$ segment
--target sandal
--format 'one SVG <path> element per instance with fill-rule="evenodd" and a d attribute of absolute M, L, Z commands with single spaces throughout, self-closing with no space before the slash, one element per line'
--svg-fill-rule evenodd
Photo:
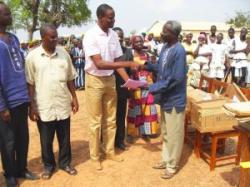
<path fill-rule="evenodd" d="M 156 164 L 151 168 L 155 169 L 166 169 L 166 163 L 162 161 L 163 162 L 160 162 Z"/>
<path fill-rule="evenodd" d="M 77 170 L 74 168 L 70 166 L 66 166 L 65 168 L 61 168 L 62 170 L 66 172 L 70 175 L 77 175 Z"/>
<path fill-rule="evenodd" d="M 163 174 L 161 176 L 162 179 L 168 179 L 172 178 L 175 174 L 176 173 L 172 173 L 167 170 L 165 170 Z"/>
<path fill-rule="evenodd" d="M 51 177 L 53 173 L 52 171 L 46 170 L 42 173 L 41 178 L 45 180 L 49 180 Z"/>

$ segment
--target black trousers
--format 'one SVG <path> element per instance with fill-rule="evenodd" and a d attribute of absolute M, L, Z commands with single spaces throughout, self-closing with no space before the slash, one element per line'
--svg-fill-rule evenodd
<path fill-rule="evenodd" d="M 245 87 L 244 83 L 245 85 L 245 78 L 247 73 L 247 69 L 246 67 L 242 67 L 241 69 L 242 73 L 242 76 L 239 78 L 238 79 L 235 75 L 235 67 L 231 67 L 232 77 L 233 82 L 242 87 Z"/>
<path fill-rule="evenodd" d="M 117 104 L 116 119 L 116 127 L 117 125 L 115 140 L 115 145 L 123 144 L 124 143 L 125 135 L 125 121 L 127 105 L 127 97 L 120 97 L 118 96 Z"/>
<path fill-rule="evenodd" d="M 71 163 L 71 156 L 70 135 L 70 118 L 66 118 L 68 119 L 56 121 L 44 122 L 40 120 L 37 122 L 40 135 L 42 158 L 44 164 L 44 168 L 47 170 L 52 171 L 56 168 L 56 164 L 53 151 L 53 142 L 55 134 L 56 133 L 59 145 L 59 153 L 58 162 L 59 168 L 64 168 Z"/>
<path fill-rule="evenodd" d="M 28 121 L 27 123 L 28 113 L 28 103 L 24 103 L 12 109 L 10 109 L 11 121 L 7 123 L 2 121 L 0 118 L 0 129 L 1 151 L 2 164 L 4 172 L 5 177 L 14 177 L 22 173 L 26 170 L 27 164 L 28 146 L 29 142 Z"/>

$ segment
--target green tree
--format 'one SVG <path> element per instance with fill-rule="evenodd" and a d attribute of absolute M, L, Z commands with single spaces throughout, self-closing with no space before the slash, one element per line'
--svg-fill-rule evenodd
<path fill-rule="evenodd" d="M 32 40 L 34 32 L 40 28 L 41 24 L 46 23 L 53 23 L 56 27 L 63 26 L 67 26 L 69 27 L 75 25 L 80 25 L 90 20 L 91 12 L 88 8 L 87 4 L 87 0 L 4 0 L 10 7 L 12 11 L 13 17 L 13 29 L 23 29 L 27 30 L 29 40 Z"/>
<path fill-rule="evenodd" d="M 231 25 L 237 28 L 246 27 L 249 29 L 250 29 L 250 14 L 249 10 L 248 12 L 237 11 L 236 14 L 237 15 L 233 18 L 229 19 L 226 23 Z"/>

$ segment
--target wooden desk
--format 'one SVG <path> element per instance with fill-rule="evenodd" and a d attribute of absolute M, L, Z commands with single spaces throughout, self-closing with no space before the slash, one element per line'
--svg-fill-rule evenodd
<path fill-rule="evenodd" d="M 240 144 L 240 148 L 241 162 L 243 162 L 250 161 L 250 122 L 246 122 L 248 123 L 242 123 L 238 125 L 240 126 L 234 127 L 234 128 L 238 130 L 240 132 L 240 136 L 239 140 Z M 250 187 L 250 169 L 248 169 L 240 168 L 240 182 L 239 187 Z"/>

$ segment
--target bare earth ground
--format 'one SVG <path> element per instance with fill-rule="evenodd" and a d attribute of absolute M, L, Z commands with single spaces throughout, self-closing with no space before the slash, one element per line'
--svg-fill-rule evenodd
<path fill-rule="evenodd" d="M 103 187 L 107 186 L 122 187 L 164 187 L 168 186 L 175 187 L 220 187 L 235 186 L 238 184 L 239 174 L 239 169 L 232 164 L 221 167 L 217 167 L 215 171 L 211 172 L 210 173 L 208 164 L 203 159 L 196 159 L 193 153 L 192 146 L 184 144 L 184 147 L 182 159 L 180 164 L 181 168 L 178 174 L 173 178 L 169 180 L 164 180 L 160 178 L 161 171 L 152 169 L 152 167 L 161 157 L 161 147 L 160 138 L 152 139 L 151 143 L 147 143 L 140 139 L 136 141 L 136 143 L 130 146 L 128 151 L 117 153 L 125 159 L 123 163 L 117 163 L 110 161 L 104 161 L 103 164 L 104 169 L 101 171 L 97 171 L 93 169 L 89 158 L 88 139 L 88 126 L 86 120 L 84 91 L 78 91 L 77 93 L 80 105 L 80 110 L 76 115 L 72 116 L 71 136 L 72 150 L 72 165 L 75 166 L 78 171 L 78 176 L 70 176 L 61 170 L 57 170 L 49 181 L 40 180 L 36 181 L 19 180 L 21 187 Z M 41 163 L 39 135 L 36 125 L 30 122 L 30 139 L 28 165 L 30 170 L 38 174 L 41 174 L 43 168 Z M 5 181 L 2 175 L 2 170 L 0 170 L 0 187 L 5 186 Z M 58 153 L 57 141 L 55 141 L 54 152 Z"/>

